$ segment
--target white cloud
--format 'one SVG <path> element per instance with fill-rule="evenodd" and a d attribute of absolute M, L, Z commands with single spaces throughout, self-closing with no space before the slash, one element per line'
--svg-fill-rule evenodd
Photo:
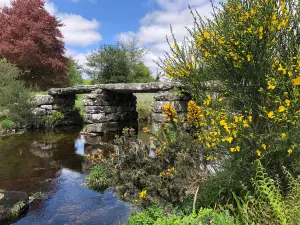
<path fill-rule="evenodd" d="M 48 0 L 45 4 L 45 8 L 51 15 L 55 15 L 57 11 L 57 9 L 54 3 L 49 1 Z"/>
<path fill-rule="evenodd" d="M 60 28 L 61 31 L 64 37 L 64 41 L 65 41 L 67 45 L 76 46 L 82 46 L 84 47 L 97 43 L 102 40 L 102 36 L 101 35 L 98 31 L 100 25 L 98 21 L 94 19 L 90 20 L 86 19 L 79 15 L 62 13 L 58 13 L 57 15 L 61 20 L 64 25 L 64 26 Z"/>
<path fill-rule="evenodd" d="M 10 0 L 0 0 L 0 7 L 4 6 L 5 5 L 10 5 Z"/>
<path fill-rule="evenodd" d="M 164 53 L 169 50 L 168 45 L 166 41 L 166 35 L 171 39 L 170 25 L 172 25 L 173 31 L 177 41 L 180 42 L 184 39 L 185 36 L 189 36 L 189 34 L 185 27 L 193 28 L 193 23 L 194 21 L 187 4 L 189 4 L 193 9 L 196 9 L 201 16 L 209 16 L 212 11 L 212 8 L 209 0 L 189 0 L 188 2 L 185 0 L 155 0 L 155 1 L 159 8 L 158 10 L 151 12 L 145 15 L 140 21 L 140 29 L 136 32 L 132 32 L 132 31 L 121 33 L 116 37 L 119 39 L 125 40 L 129 40 L 134 37 L 139 39 L 140 45 L 144 46 L 149 49 L 149 53 L 144 60 L 146 65 L 151 69 L 153 73 L 157 73 L 158 66 L 152 60 L 158 61 L 158 57 L 163 57 Z"/>

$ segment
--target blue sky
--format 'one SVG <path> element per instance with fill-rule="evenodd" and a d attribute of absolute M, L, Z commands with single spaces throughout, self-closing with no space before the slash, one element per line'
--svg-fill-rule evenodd
<path fill-rule="evenodd" d="M 64 36 L 64 40 L 66 44 L 66 54 L 76 59 L 83 67 L 86 62 L 86 57 L 90 51 L 96 49 L 102 44 L 112 44 L 121 39 L 125 41 L 135 38 L 139 39 L 139 45 L 148 49 L 148 53 L 143 60 L 153 73 L 156 73 L 158 68 L 154 61 L 157 61 L 159 57 L 163 57 L 164 53 L 169 50 L 165 37 L 170 35 L 170 25 L 172 25 L 176 38 L 180 42 L 188 34 L 186 27 L 193 27 L 193 19 L 189 12 L 188 5 L 195 9 L 203 16 L 208 16 L 212 10 L 210 5 L 209 0 L 47 0 L 45 7 L 48 12 L 57 17 L 66 25 L 60 29 Z M 4 4 L 9 4 L 11 0 L 0 0 L 0 6 Z"/>

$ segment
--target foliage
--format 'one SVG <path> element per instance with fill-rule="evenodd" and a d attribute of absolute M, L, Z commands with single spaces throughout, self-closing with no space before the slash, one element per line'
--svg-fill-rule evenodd
<path fill-rule="evenodd" d="M 83 85 L 91 85 L 92 84 L 92 80 L 88 79 L 83 79 Z"/>
<path fill-rule="evenodd" d="M 46 116 L 44 116 L 41 121 L 44 126 L 46 126 L 46 128 L 52 128 L 56 125 L 63 119 L 64 119 L 65 115 L 61 112 L 55 112 L 57 111 L 53 112 L 51 113 L 53 114 Z"/>
<path fill-rule="evenodd" d="M 154 94 L 148 93 L 137 93 L 136 95 L 137 99 L 136 112 L 137 110 L 138 114 L 139 121 L 146 121 L 150 119 L 151 121 L 152 114 L 152 110 L 151 106 L 153 101 L 154 101 Z"/>
<path fill-rule="evenodd" d="M 252 183 L 254 192 L 251 195 L 250 191 L 245 198 L 237 197 L 234 193 L 236 208 L 232 205 L 227 205 L 223 207 L 219 205 L 215 205 L 216 209 L 207 208 L 205 209 L 201 208 L 197 214 L 183 215 L 177 212 L 167 212 L 161 207 L 153 206 L 138 213 L 132 214 L 127 224 L 160 224 L 213 224 L 218 224 L 222 225 L 229 224 L 258 224 L 262 225 L 277 224 L 287 224 L 294 225 L 299 224 L 300 216 L 299 217 L 300 205 L 299 201 L 300 191 L 300 177 L 294 179 L 286 169 L 285 172 L 286 177 L 289 181 L 289 190 L 287 194 L 283 195 L 278 180 L 275 180 L 268 176 L 260 161 L 256 159 L 255 163 L 256 169 L 256 176 Z"/>
<path fill-rule="evenodd" d="M 64 56 L 64 44 L 62 41 L 62 35 L 59 29 L 62 25 L 60 21 L 55 17 L 50 15 L 44 8 L 45 0 L 13 0 L 11 3 L 11 7 L 5 6 L 0 10 L 0 58 L 5 58 L 11 63 L 16 64 L 18 68 L 25 72 L 20 78 L 25 81 L 27 85 L 36 86 L 36 85 L 42 88 L 46 88 L 53 85 L 60 85 L 66 82 L 66 74 L 67 68 L 66 64 L 67 60 Z"/>
<path fill-rule="evenodd" d="M 103 166 L 99 165 L 94 165 L 96 166 L 93 166 L 87 178 L 86 179 L 86 184 L 91 188 L 98 191 L 105 190 L 107 187 L 108 189 L 109 179 L 110 173 L 108 169 Z"/>
<path fill-rule="evenodd" d="M 201 145 L 208 161 L 220 163 L 220 167 L 230 176 L 250 187 L 249 178 L 255 173 L 250 164 L 259 157 L 263 164 L 273 177 L 277 173 L 283 182 L 281 165 L 285 165 L 293 175 L 299 173 L 299 149 L 300 122 L 299 118 L 300 108 L 300 96 L 299 87 L 300 83 L 299 26 L 299 2 L 291 0 L 281 1 L 270 0 L 266 1 L 262 0 L 247 1 L 241 0 L 232 0 L 221 3 L 219 8 L 215 6 L 212 19 L 203 19 L 196 11 L 191 11 L 195 21 L 194 28 L 189 30 L 191 38 L 185 40 L 181 46 L 177 42 L 174 36 L 174 46 L 170 42 L 171 51 L 161 63 L 161 67 L 172 80 L 182 82 L 191 93 L 196 101 L 189 103 L 189 114 L 186 119 L 191 127 L 191 134 L 197 141 L 197 145 Z M 235 188 L 239 192 L 243 187 L 229 182 L 223 182 L 228 187 L 220 186 L 220 191 Z"/>
<path fill-rule="evenodd" d="M 111 169 L 113 174 L 109 186 L 117 190 L 124 199 L 140 205 L 147 205 L 156 201 L 162 201 L 176 205 L 182 202 L 185 197 L 190 194 L 194 194 L 198 186 L 203 183 L 205 176 L 205 167 L 207 160 L 198 156 L 203 154 L 201 146 L 195 145 L 194 139 L 174 122 L 171 126 L 163 125 L 163 129 L 156 133 L 151 133 L 151 138 L 154 142 L 151 149 L 137 141 L 133 129 L 124 128 L 123 135 L 115 140 L 115 144 L 120 147 L 107 159 L 102 156 L 90 159 L 97 163 L 108 166 Z M 144 128 L 144 132 L 150 132 L 148 128 Z"/>
<path fill-rule="evenodd" d="M 142 59 L 146 53 L 145 49 L 137 47 L 137 41 L 134 41 L 128 42 L 119 42 L 115 45 L 101 45 L 99 49 L 91 53 L 88 57 L 88 62 L 87 64 L 90 69 L 86 71 L 88 75 L 93 79 L 93 83 L 115 83 L 148 82 L 155 80 L 151 78 L 151 74 L 149 69 L 143 64 Z"/>
<path fill-rule="evenodd" d="M 133 66 L 133 72 L 128 78 L 128 83 L 144 83 L 153 82 L 156 80 L 151 76 L 151 72 L 150 70 L 144 63 L 140 62 L 137 63 L 137 64 Z"/>
<path fill-rule="evenodd" d="M 209 209 L 201 209 L 198 214 L 193 214 L 185 216 L 174 212 L 169 213 L 164 210 L 161 206 L 152 206 L 142 211 L 131 215 L 128 222 L 127 221 L 126 225 L 169 225 L 177 224 L 184 225 L 196 224 L 199 225 L 211 224 L 222 225 L 232 225 L 236 224 L 233 217 L 230 216 L 228 211 L 220 211 Z"/>
<path fill-rule="evenodd" d="M 7 129 L 12 129 L 16 127 L 16 125 L 13 121 L 6 119 L 2 120 L 1 119 L 0 124 L 1 126 Z"/>
<path fill-rule="evenodd" d="M 18 80 L 20 72 L 15 66 L 9 63 L 5 60 L 0 60 L 0 103 L 1 119 L 5 119 L 10 120 L 14 122 L 16 127 L 21 127 L 31 125 L 35 122 L 35 119 L 31 112 L 32 107 L 30 103 L 29 104 L 30 94 L 29 90 L 25 88 L 23 81 Z"/>
<path fill-rule="evenodd" d="M 278 180 L 275 180 L 269 177 L 259 160 L 255 160 L 256 168 L 256 176 L 253 182 L 254 190 L 254 194 L 247 196 L 245 200 L 243 200 L 236 196 L 235 197 L 238 209 L 238 213 L 236 216 L 242 224 L 252 224 L 250 223 L 259 224 L 279 224 L 286 225 L 288 224 L 295 225 L 300 223 L 300 218 L 299 214 L 300 210 L 300 204 L 299 200 L 300 192 L 300 177 L 295 179 L 290 173 L 285 170 L 285 175 L 289 182 L 288 187 L 288 191 L 286 195 L 283 195 Z"/>
<path fill-rule="evenodd" d="M 74 86 L 78 85 L 82 85 L 83 83 L 83 79 L 81 75 L 82 75 L 81 68 L 78 64 L 77 62 L 72 59 L 70 59 L 68 63 L 68 73 L 69 85 Z"/>
<path fill-rule="evenodd" d="M 77 93 L 75 102 L 75 106 L 79 111 L 80 115 L 83 117 L 84 112 L 83 101 L 83 94 L 78 94 Z"/>

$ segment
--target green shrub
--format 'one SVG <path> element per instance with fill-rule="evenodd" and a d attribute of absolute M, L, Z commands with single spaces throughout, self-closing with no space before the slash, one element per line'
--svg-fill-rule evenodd
<path fill-rule="evenodd" d="M 171 212 L 167 212 L 161 207 L 156 206 L 152 206 L 140 212 L 132 214 L 129 219 L 126 225 L 177 225 L 175 224 L 182 225 L 204 225 L 208 224 L 223 225 L 232 225 L 236 224 L 234 221 L 234 217 L 230 216 L 229 211 L 223 210 L 201 209 L 198 214 L 191 214 L 186 216 L 179 213 Z"/>
<path fill-rule="evenodd" d="M 284 195 L 282 192 L 282 187 L 279 182 L 279 181 L 269 177 L 259 160 L 255 161 L 256 169 L 256 175 L 253 181 L 253 186 L 254 192 L 245 197 L 245 200 L 234 195 L 237 205 L 238 212 L 235 217 L 243 224 L 252 224 L 250 223 L 265 225 L 271 224 L 294 225 L 300 224 L 300 177 L 294 178 L 289 172 L 284 169 L 286 177 L 288 181 L 288 191 Z"/>
<path fill-rule="evenodd" d="M 260 225 L 278 224 L 285 225 L 296 225 L 300 224 L 300 203 L 299 199 L 300 195 L 300 177 L 294 178 L 289 172 L 284 169 L 286 177 L 288 181 L 288 192 L 285 194 L 282 193 L 282 188 L 278 180 L 274 180 L 267 174 L 260 161 L 256 159 L 255 163 L 256 169 L 256 175 L 253 181 L 253 188 L 254 192 L 249 192 L 245 197 L 238 197 L 234 192 L 235 205 L 228 205 L 222 206 L 218 204 L 214 205 L 215 209 L 208 208 L 199 210 L 198 214 L 181 215 L 179 212 L 167 212 L 161 207 L 154 206 L 146 209 L 141 212 L 131 215 L 127 224 L 142 224 L 168 225 L 175 224 L 211 224 L 228 225 L 239 224 L 243 225 L 247 224 Z"/>
<path fill-rule="evenodd" d="M 161 63 L 166 75 L 174 81 L 184 84 L 187 91 L 190 91 L 195 100 L 190 115 L 193 119 L 191 132 L 198 141 L 197 144 L 202 145 L 206 158 L 211 161 L 217 160 L 220 164 L 219 169 L 226 170 L 230 182 L 220 182 L 219 193 L 228 193 L 232 189 L 239 194 L 242 188 L 241 182 L 250 189 L 251 185 L 248 178 L 253 176 L 255 172 L 251 165 L 258 157 L 273 178 L 277 173 L 280 180 L 284 183 L 284 177 L 280 166 L 285 166 L 293 175 L 299 174 L 300 144 L 300 79 L 299 32 L 300 12 L 299 1 L 289 0 L 284 1 L 270 0 L 229 0 L 217 5 L 211 18 L 203 18 L 197 12 L 190 10 L 195 22 L 193 28 L 189 30 L 191 37 L 186 39 L 182 44 L 177 43 L 174 37 L 174 43 L 170 43 L 171 52 Z M 222 98 L 224 104 L 217 105 Z M 214 194 L 219 192 L 214 188 Z"/>
<path fill-rule="evenodd" d="M 148 209 L 143 210 L 140 212 L 133 213 L 130 217 L 126 225 L 150 225 L 154 224 L 157 219 L 164 217 L 164 211 L 162 206 L 159 206 L 155 205 L 153 206 L 146 208 Z"/>
<path fill-rule="evenodd" d="M 16 127 L 20 127 L 29 126 L 35 124 L 35 118 L 32 113 L 32 106 L 29 100 L 31 96 L 30 97 L 30 92 L 25 86 L 23 81 L 19 80 L 20 71 L 13 65 L 2 59 L 0 62 L 0 111 L 3 113 L 2 118 L 4 117 L 12 121 L 16 124 Z"/>
<path fill-rule="evenodd" d="M 0 123 L 0 125 L 7 129 L 12 129 L 16 127 L 16 125 L 13 121 L 6 119 L 4 121 L 3 119 Z"/>
<path fill-rule="evenodd" d="M 65 117 L 63 113 L 61 112 L 54 112 L 50 115 L 46 116 L 43 117 L 41 121 L 43 125 L 49 128 L 52 128 L 60 122 L 58 121 L 61 121 Z"/>
<path fill-rule="evenodd" d="M 110 174 L 109 170 L 104 167 L 105 166 L 98 165 L 94 165 L 91 170 L 89 174 L 86 179 L 86 184 L 91 188 L 98 191 L 102 191 L 108 188 L 109 180 L 109 174 Z"/>

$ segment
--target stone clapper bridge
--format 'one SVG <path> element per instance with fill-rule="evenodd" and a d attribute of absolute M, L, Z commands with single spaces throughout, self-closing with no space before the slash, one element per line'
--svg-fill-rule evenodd
<path fill-rule="evenodd" d="M 43 117 L 44 116 L 51 115 L 55 112 L 60 112 L 64 114 L 64 118 L 60 124 L 64 126 L 71 125 L 79 125 L 82 121 L 78 111 L 75 107 L 76 94 L 83 94 L 83 100 L 84 112 L 83 119 L 85 126 L 83 132 L 84 134 L 99 135 L 109 132 L 117 132 L 122 130 L 126 127 L 130 127 L 137 128 L 138 114 L 136 110 L 137 97 L 133 93 L 159 93 L 154 98 L 152 105 L 154 127 L 165 119 L 166 116 L 162 114 L 162 107 L 168 103 L 172 104 L 179 115 L 187 112 L 187 102 L 191 99 L 187 96 L 183 96 L 174 94 L 169 91 L 179 86 L 172 83 L 163 83 L 158 82 L 154 83 L 135 83 L 103 84 L 80 86 L 65 88 L 53 88 L 48 91 L 48 95 L 36 95 L 33 102 L 35 103 L 36 107 L 33 111 L 35 115 Z"/>

